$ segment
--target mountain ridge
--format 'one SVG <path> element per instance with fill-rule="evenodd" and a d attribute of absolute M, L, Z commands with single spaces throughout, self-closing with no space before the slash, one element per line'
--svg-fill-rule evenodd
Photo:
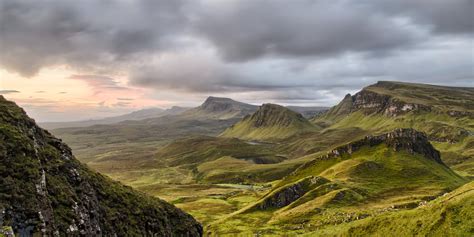
<path fill-rule="evenodd" d="M 248 114 L 253 113 L 257 108 L 257 106 L 233 100 L 229 98 L 209 96 L 200 106 L 185 111 L 182 115 L 186 117 L 202 119 L 204 118 L 217 119 L 224 119 L 241 118 Z"/>
<path fill-rule="evenodd" d="M 474 105 L 472 105 L 474 94 L 474 88 L 438 86 L 425 84 L 385 81 L 380 81 L 375 84 L 365 87 L 359 92 L 353 95 L 347 94 L 342 101 L 319 118 L 314 119 L 313 121 L 323 118 L 330 119 L 338 119 L 352 112 L 361 111 L 367 115 L 377 113 L 392 117 L 396 117 L 411 112 L 428 112 L 435 111 L 439 113 L 445 113 L 453 117 L 464 116 L 474 117 Z"/>
<path fill-rule="evenodd" d="M 67 128 L 78 127 L 86 127 L 96 125 L 104 125 L 117 123 L 130 120 L 141 120 L 153 118 L 160 117 L 168 115 L 175 115 L 181 113 L 185 111 L 190 108 L 176 106 L 167 109 L 155 108 L 143 109 L 135 111 L 122 115 L 100 119 L 84 120 L 80 121 L 56 122 L 49 122 L 39 123 L 40 126 L 49 129 Z"/>

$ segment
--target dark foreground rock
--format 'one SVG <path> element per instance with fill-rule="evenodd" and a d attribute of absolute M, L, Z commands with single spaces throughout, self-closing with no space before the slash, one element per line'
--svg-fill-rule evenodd
<path fill-rule="evenodd" d="M 0 229 L 7 230 L 21 236 L 41 235 L 52 236 L 75 236 L 79 235 L 90 236 L 202 236 L 202 227 L 193 217 L 170 204 L 158 199 L 146 196 L 90 170 L 73 156 L 69 147 L 46 131 L 37 126 L 34 120 L 30 119 L 22 109 L 0 96 Z"/>

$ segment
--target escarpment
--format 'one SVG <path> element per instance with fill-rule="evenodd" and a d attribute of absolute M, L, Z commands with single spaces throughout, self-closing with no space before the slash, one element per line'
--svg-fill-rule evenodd
<path fill-rule="evenodd" d="M 441 165 L 446 166 L 441 159 L 439 151 L 435 149 L 429 141 L 427 136 L 423 133 L 410 128 L 399 128 L 391 132 L 379 135 L 371 135 L 367 136 L 362 139 L 334 148 L 324 155 L 318 157 L 311 161 L 306 163 L 294 171 L 293 173 L 297 173 L 299 171 L 314 165 L 322 160 L 328 160 L 337 158 L 346 155 L 350 155 L 360 150 L 364 147 L 374 147 L 383 144 L 395 151 L 405 151 L 411 154 L 418 154 L 427 159 L 432 160 Z"/>
<path fill-rule="evenodd" d="M 14 233 L 23 236 L 39 235 L 52 236 L 78 235 L 91 236 L 129 236 L 133 235 L 180 236 L 202 236 L 202 226 L 190 216 L 172 205 L 155 198 L 148 197 L 90 170 L 76 159 L 68 146 L 45 130 L 37 126 L 34 120 L 30 119 L 22 109 L 0 96 L 0 227 L 9 229 Z"/>
<path fill-rule="evenodd" d="M 412 111 L 430 111 L 431 107 L 422 104 L 412 103 L 406 102 L 398 99 L 391 96 L 378 93 L 367 90 L 363 90 L 352 97 L 352 111 L 361 110 L 366 114 L 377 113 L 381 113 L 388 116 L 396 116 Z"/>
<path fill-rule="evenodd" d="M 433 147 L 424 133 L 408 128 L 401 128 L 385 134 L 374 136 L 367 136 L 363 139 L 335 148 L 323 157 L 328 158 L 339 156 L 346 154 L 351 154 L 356 151 L 365 146 L 376 146 L 384 143 L 395 151 L 399 151 L 404 150 L 412 154 L 422 154 L 425 158 L 433 160 L 443 165 L 443 163 L 440 157 L 440 153 Z"/>
<path fill-rule="evenodd" d="M 315 186 L 319 186 L 330 181 L 322 177 L 315 177 L 311 176 L 301 180 L 297 182 L 280 188 L 270 193 L 263 198 L 261 202 L 257 204 L 254 208 L 264 210 L 272 208 L 279 208 L 284 207 L 292 203 L 300 198 Z"/>

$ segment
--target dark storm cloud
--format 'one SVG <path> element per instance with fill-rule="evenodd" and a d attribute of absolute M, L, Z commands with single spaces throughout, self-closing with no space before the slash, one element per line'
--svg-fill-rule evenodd
<path fill-rule="evenodd" d="M 197 31 L 216 45 L 225 59 L 232 61 L 243 61 L 269 55 L 296 57 L 301 56 L 330 56 L 351 51 L 358 52 L 374 52 L 390 50 L 411 45 L 422 39 L 422 35 L 414 29 L 383 15 L 372 12 L 372 8 L 364 4 L 359 4 L 354 1 L 320 1 L 298 0 L 291 1 L 291 5 L 286 0 L 276 0 L 270 1 L 258 0 L 256 1 L 237 1 L 233 4 L 221 4 L 217 6 L 203 8 L 196 23 Z"/>
<path fill-rule="evenodd" d="M 348 52 L 383 53 L 396 49 L 410 47 L 427 40 L 428 34 L 432 30 L 436 33 L 472 33 L 474 21 L 472 17 L 473 13 L 473 1 L 467 0 L 426 0 L 414 1 L 410 0 L 354 1 L 341 0 L 329 1 L 305 0 L 293 0 L 290 5 L 287 0 L 263 0 L 247 1 L 243 0 L 211 5 L 201 8 L 195 26 L 197 33 L 202 35 L 214 44 L 225 59 L 232 61 L 243 61 L 266 56 L 296 57 L 307 56 L 326 57 Z"/>
<path fill-rule="evenodd" d="M 448 1 L 444 0 L 399 0 L 395 1 L 391 0 L 380 0 L 378 1 L 366 1 L 366 4 L 374 4 L 378 10 L 386 13 L 393 14 L 397 16 L 408 17 L 417 24 L 432 27 L 436 33 L 451 34 L 474 34 L 474 22 L 473 18 L 474 10 L 474 1 L 470 0 L 452 0 Z"/>
<path fill-rule="evenodd" d="M 130 1 L 89 0 L 81 1 L 41 0 L 2 0 L 0 4 L 1 39 L 0 50 L 2 54 L 0 62 L 7 69 L 18 72 L 26 76 L 32 76 L 42 67 L 59 64 L 69 64 L 77 68 L 95 68 L 101 66 L 110 67 L 114 62 L 127 60 L 133 56 L 144 52 L 151 53 L 170 46 L 174 43 L 169 38 L 183 29 L 186 18 L 181 12 L 182 0 L 170 0 L 152 1 L 148 0 Z"/>
<path fill-rule="evenodd" d="M 204 0 L 142 0 L 132 1 L 92 0 L 74 1 L 52 0 L 0 0 L 0 65 L 10 71 L 18 72 L 25 76 L 32 76 L 44 67 L 55 65 L 67 65 L 82 74 L 71 77 L 83 81 L 99 90 L 104 89 L 127 90 L 112 78 L 102 75 L 112 75 L 117 70 L 128 73 L 130 85 L 181 92 L 202 93 L 233 92 L 237 93 L 254 92 L 280 100 L 306 100 L 338 95 L 328 91 L 351 91 L 379 80 L 399 80 L 446 84 L 472 85 L 473 68 L 472 49 L 473 21 L 472 14 L 473 0 L 363 0 L 359 1 L 339 0 L 232 0 L 226 1 Z"/>

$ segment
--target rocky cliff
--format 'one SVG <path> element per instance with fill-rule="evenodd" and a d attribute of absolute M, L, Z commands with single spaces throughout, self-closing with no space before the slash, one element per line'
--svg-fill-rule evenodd
<path fill-rule="evenodd" d="M 0 96 L 0 228 L 7 229 L 21 236 L 41 235 L 50 236 L 102 236 L 202 236 L 202 227 L 189 215 L 175 207 L 159 199 L 148 197 L 90 170 L 75 159 L 69 147 L 35 124 L 34 120 L 30 119 L 22 109 Z"/>
<path fill-rule="evenodd" d="M 375 136 L 369 135 L 362 139 L 334 148 L 326 154 L 319 157 L 299 167 L 294 173 L 313 165 L 321 160 L 326 160 L 331 159 L 345 155 L 350 155 L 355 152 L 366 146 L 371 147 L 384 144 L 396 151 L 405 151 L 411 154 L 419 154 L 444 166 L 446 166 L 441 159 L 439 151 L 434 148 L 427 138 L 426 134 L 410 128 L 400 128 L 391 132 Z"/>
<path fill-rule="evenodd" d="M 391 117 L 396 117 L 411 112 L 433 112 L 445 114 L 454 117 L 466 117 L 474 118 L 474 108 L 471 104 L 473 103 L 474 92 L 474 88 L 465 88 L 447 87 L 419 84 L 384 81 L 380 81 L 373 85 L 366 87 L 362 90 L 354 95 L 349 94 L 337 105 L 332 108 L 323 116 L 327 119 L 337 119 L 356 111 L 360 111 L 367 115 L 376 113 L 385 115 Z"/>

